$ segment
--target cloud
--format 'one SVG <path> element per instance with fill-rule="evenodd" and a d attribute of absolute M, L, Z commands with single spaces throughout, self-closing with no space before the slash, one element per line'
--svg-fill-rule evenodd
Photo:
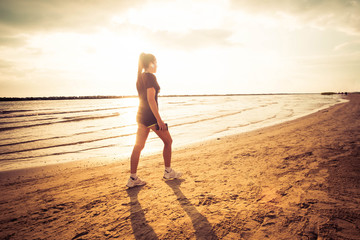
<path fill-rule="evenodd" d="M 127 1 L 111 0 L 95 1 L 97 0 L 89 1 L 55 0 L 49 0 L 45 1 L 41 0 L 2 0 L 0 3 L 0 32 L 8 31 L 16 32 L 23 31 L 27 32 L 36 31 L 43 31 L 75 29 L 84 31 L 88 31 L 100 26 L 109 22 L 112 14 L 118 14 L 142 2 L 141 0 Z"/>
<path fill-rule="evenodd" d="M 110 28 L 121 40 L 121 36 L 125 36 L 131 34 L 135 35 L 139 38 L 144 39 L 148 42 L 151 42 L 153 46 L 164 47 L 173 49 L 188 50 L 212 46 L 225 47 L 239 47 L 243 44 L 232 41 L 231 36 L 232 38 L 233 32 L 231 29 L 220 28 L 206 29 L 189 29 L 186 31 L 156 30 L 152 30 L 145 26 L 134 24 L 128 22 L 124 22 Z"/>
<path fill-rule="evenodd" d="M 3 46 L 15 47 L 19 46 L 23 46 L 26 42 L 26 37 L 22 36 L 10 37 L 6 37 L 0 37 L 0 47 Z"/>
<path fill-rule="evenodd" d="M 130 1 L 108 0 L 74 1 L 70 0 L 49 0 L 45 1 L 41 0 L 0 0 L 0 47 L 16 48 L 25 46 L 29 38 L 34 34 L 47 34 L 53 32 L 66 32 L 89 33 L 105 28 L 110 25 L 112 16 L 121 14 L 130 8 L 136 6 L 146 0 L 134 0 Z"/>
<path fill-rule="evenodd" d="M 23 77 L 25 75 L 24 71 L 19 70 L 16 66 L 16 63 L 11 61 L 0 59 L 0 97 L 9 96 L 14 89 L 21 89 L 24 85 L 22 81 L 20 80 L 19 82 L 19 79 Z"/>
<path fill-rule="evenodd" d="M 297 57 L 293 59 L 300 65 L 303 66 L 317 67 L 321 66 L 326 67 L 330 72 L 333 67 L 350 66 L 354 67 L 359 70 L 358 66 L 360 66 L 360 61 L 359 63 L 360 55 L 360 51 L 358 52 L 344 54 L 340 54 L 328 56 L 319 56 Z"/>
<path fill-rule="evenodd" d="M 231 31 L 220 29 L 202 29 L 200 30 L 192 30 L 186 33 L 170 33 L 166 31 L 148 32 L 148 37 L 154 42 L 159 45 L 177 49 L 188 50 L 198 49 L 199 48 L 213 46 L 227 47 L 234 46 L 241 46 L 240 44 L 236 44 L 229 41 L 229 37 L 231 37 L 232 33 Z"/>
<path fill-rule="evenodd" d="M 0 68 L 1 70 L 11 68 L 13 65 L 11 62 L 4 60 L 0 59 Z"/>
<path fill-rule="evenodd" d="M 309 25 L 320 29 L 327 28 L 332 28 L 351 34 L 360 35 L 360 0 L 320 0 L 310 1 L 288 0 L 266 0 L 268 1 L 256 0 L 249 1 L 243 0 L 232 0 L 232 7 L 238 10 L 249 12 L 256 14 L 265 14 L 274 17 L 281 18 L 292 17 L 296 18 L 299 24 Z"/>
<path fill-rule="evenodd" d="M 343 51 L 360 52 L 360 40 L 356 41 L 346 42 L 336 46 L 334 49 L 334 51 Z"/>

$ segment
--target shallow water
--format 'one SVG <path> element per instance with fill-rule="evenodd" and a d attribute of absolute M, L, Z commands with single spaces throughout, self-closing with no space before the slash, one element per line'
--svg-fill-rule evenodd
<path fill-rule="evenodd" d="M 0 171 L 35 166 L 72 161 L 92 157 L 120 158 L 129 157 L 134 143 L 137 126 L 135 118 L 138 104 L 138 98 L 124 98 L 120 99 L 59 100 L 10 102 L 0 102 Z M 159 103 L 160 111 L 163 119 L 168 123 L 174 142 L 174 148 L 197 142 L 252 130 L 297 118 L 344 101 L 338 95 L 326 96 L 318 94 L 301 94 L 299 95 L 251 95 L 235 96 L 159 97 Z M 162 143 L 154 133 L 150 134 L 143 153 L 157 152 L 162 150 Z"/>

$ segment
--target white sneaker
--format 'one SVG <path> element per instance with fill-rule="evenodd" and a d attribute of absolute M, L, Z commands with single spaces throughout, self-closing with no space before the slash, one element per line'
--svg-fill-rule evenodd
<path fill-rule="evenodd" d="M 142 186 L 146 184 L 146 182 L 141 180 L 138 176 L 136 179 L 135 179 L 131 177 L 130 177 L 126 186 L 130 188 L 137 186 Z"/>
<path fill-rule="evenodd" d="M 170 172 L 168 172 L 165 170 L 164 169 L 164 174 L 163 178 L 166 179 L 177 179 L 181 177 L 182 175 L 182 173 L 181 172 L 177 172 L 174 170 L 172 168 Z"/>

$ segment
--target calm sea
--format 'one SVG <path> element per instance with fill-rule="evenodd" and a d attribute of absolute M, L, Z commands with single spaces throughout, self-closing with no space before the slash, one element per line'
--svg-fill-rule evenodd
<path fill-rule="evenodd" d="M 0 171 L 67 162 L 82 159 L 97 157 L 101 158 L 126 159 L 130 156 L 135 139 L 137 125 L 135 120 L 138 103 L 138 98 L 124 98 L 122 99 L 67 100 L 57 100 L 10 102 L 0 102 Z M 197 142 L 252 130 L 297 118 L 344 101 L 338 95 L 326 96 L 318 94 L 302 94 L 300 95 L 255 95 L 233 96 L 159 97 L 159 105 L 162 118 L 168 123 L 174 142 L 174 148 Z M 158 152 L 162 150 L 162 142 L 151 132 L 143 153 Z"/>

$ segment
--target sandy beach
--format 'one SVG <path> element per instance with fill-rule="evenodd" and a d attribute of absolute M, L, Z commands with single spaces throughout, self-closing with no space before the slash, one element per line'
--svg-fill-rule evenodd
<path fill-rule="evenodd" d="M 182 180 L 162 181 L 163 163 L 161 154 L 140 158 L 138 175 L 147 182 L 146 186 L 129 189 L 125 187 L 129 174 L 129 161 L 110 162 L 90 158 L 84 161 L 0 173 L 1 186 L 0 209 L 0 239 L 305 239 L 360 239 L 360 95 L 354 94 L 347 97 L 350 101 L 286 123 L 242 134 L 222 138 L 173 151 L 173 168 L 184 173 Z"/>

